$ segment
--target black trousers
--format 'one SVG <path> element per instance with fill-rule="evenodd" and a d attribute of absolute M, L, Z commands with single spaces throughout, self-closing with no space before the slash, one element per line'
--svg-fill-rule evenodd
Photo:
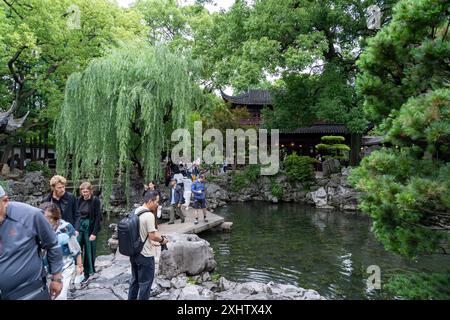
<path fill-rule="evenodd" d="M 132 277 L 130 281 L 130 284 L 128 296 L 128 300 L 148 300 L 150 296 L 151 288 L 154 279 L 155 267 L 155 262 L 154 257 L 144 257 L 141 253 L 135 257 L 130 257 L 131 266 L 132 272 Z"/>

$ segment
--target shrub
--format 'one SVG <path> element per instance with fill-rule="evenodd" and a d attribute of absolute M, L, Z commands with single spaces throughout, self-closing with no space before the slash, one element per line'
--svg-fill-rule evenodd
<path fill-rule="evenodd" d="M 316 159 L 306 156 L 298 156 L 295 152 L 292 154 L 287 156 L 283 162 L 284 169 L 286 173 L 288 180 L 292 182 L 295 181 L 308 181 L 313 179 L 314 175 L 314 169 L 313 165 L 317 162 Z"/>
<path fill-rule="evenodd" d="M 322 138 L 321 136 L 321 141 L 324 142 L 333 144 L 338 143 L 344 142 L 345 140 L 346 139 L 342 136 L 323 136 Z"/>
<path fill-rule="evenodd" d="M 256 182 L 260 176 L 260 169 L 261 169 L 260 165 L 249 165 L 241 172 L 235 172 L 233 173 L 232 182 L 232 189 L 235 193 L 236 192 L 252 183 Z"/>
<path fill-rule="evenodd" d="M 45 176 L 49 176 L 51 173 L 50 169 L 48 166 L 41 164 L 37 162 L 31 162 L 26 165 L 25 170 L 28 172 L 32 172 L 41 171 Z"/>
<path fill-rule="evenodd" d="M 256 182 L 260 176 L 260 172 L 261 168 L 260 165 L 254 164 L 252 165 L 248 165 L 243 172 L 246 179 L 250 182 Z"/>
<path fill-rule="evenodd" d="M 284 192 L 282 186 L 277 183 L 275 179 L 272 179 L 271 182 L 271 191 L 272 195 L 279 199 L 282 198 Z"/>
<path fill-rule="evenodd" d="M 406 273 L 396 274 L 389 279 L 388 283 L 384 286 L 387 291 L 397 296 L 408 299 L 419 299 L 421 300 L 428 299 L 446 300 L 450 299 L 450 273 L 424 273 L 408 272 Z"/>
<path fill-rule="evenodd" d="M 231 186 L 232 191 L 236 192 L 245 187 L 249 184 L 245 177 L 244 177 L 243 173 L 235 172 L 234 172 L 232 177 L 232 181 Z"/>
<path fill-rule="evenodd" d="M 346 139 L 342 136 L 322 136 L 321 139 L 322 143 L 316 145 L 317 150 L 324 154 L 324 159 L 348 159 L 348 152 L 350 151 L 350 147 L 343 143 Z"/>

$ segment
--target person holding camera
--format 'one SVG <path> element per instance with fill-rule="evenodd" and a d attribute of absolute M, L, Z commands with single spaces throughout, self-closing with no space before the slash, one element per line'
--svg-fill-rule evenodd
<path fill-rule="evenodd" d="M 136 256 L 130 257 L 132 276 L 130 280 L 130 284 L 128 296 L 128 300 L 148 300 L 150 296 L 151 288 L 154 279 L 155 271 L 155 263 L 156 247 L 152 245 L 151 241 L 156 241 L 162 246 L 167 244 L 168 240 L 157 232 L 155 224 L 155 214 L 159 205 L 160 198 L 157 190 L 148 190 L 144 196 L 144 204 L 140 207 L 136 209 L 135 214 L 139 216 L 139 228 L 141 241 L 145 242 L 142 251 Z"/>

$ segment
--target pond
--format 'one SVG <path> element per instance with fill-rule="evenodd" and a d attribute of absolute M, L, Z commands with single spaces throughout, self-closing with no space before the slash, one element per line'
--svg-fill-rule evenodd
<path fill-rule="evenodd" d="M 350 214 L 334 211 L 326 211 L 303 205 L 286 203 L 278 204 L 271 204 L 264 202 L 248 202 L 244 203 L 233 203 L 214 212 L 225 217 L 225 221 L 233 221 L 233 227 L 230 233 L 207 231 L 199 235 L 211 243 L 218 266 L 216 271 L 231 281 L 258 281 L 266 283 L 270 281 L 286 284 L 293 284 L 304 288 L 317 290 L 320 294 L 329 299 L 393 299 L 384 290 L 368 290 L 366 282 L 370 274 L 366 272 L 368 266 L 377 265 L 381 270 L 381 285 L 393 273 L 409 270 L 413 271 L 438 272 L 448 271 L 450 264 L 450 257 L 441 255 L 422 257 L 417 261 L 412 261 L 395 254 L 386 251 L 370 231 L 371 223 L 369 216 L 361 214 Z M 117 221 L 117 217 L 111 221 L 104 220 L 102 230 L 98 237 L 98 255 L 111 253 L 106 243 L 112 232 L 108 228 L 109 223 Z"/>
<path fill-rule="evenodd" d="M 381 285 L 390 274 L 401 271 L 410 270 L 430 272 L 447 271 L 450 265 L 450 257 L 441 255 L 422 257 L 417 261 L 412 261 L 386 251 L 370 232 L 371 224 L 370 218 L 362 214 L 347 214 L 335 211 L 325 211 L 297 204 L 271 204 L 258 202 L 231 204 L 215 212 L 225 217 L 226 221 L 233 221 L 232 233 L 212 232 L 202 232 L 201 237 L 209 241 L 214 250 L 218 273 L 233 281 L 247 281 L 274 282 L 297 285 L 304 288 L 316 290 L 328 299 L 381 299 L 394 298 L 382 290 L 368 290 L 366 282 L 370 274 L 366 272 L 368 266 L 377 265 L 381 268 Z"/>

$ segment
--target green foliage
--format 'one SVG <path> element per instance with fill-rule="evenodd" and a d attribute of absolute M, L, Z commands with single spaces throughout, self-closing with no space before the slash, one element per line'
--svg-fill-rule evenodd
<path fill-rule="evenodd" d="M 46 165 L 41 164 L 38 162 L 31 162 L 26 165 L 25 170 L 29 172 L 41 171 L 45 176 L 49 176 L 51 175 L 51 171 L 49 167 Z"/>
<path fill-rule="evenodd" d="M 3 189 L 6 191 L 4 192 L 9 192 L 8 182 L 3 180 L 0 180 L 0 186 L 4 188 Z"/>
<path fill-rule="evenodd" d="M 221 277 L 222 276 L 218 273 L 213 273 L 211 276 L 212 281 L 214 282 L 218 282 Z"/>
<path fill-rule="evenodd" d="M 294 73 L 284 76 L 279 88 L 273 89 L 274 103 L 273 110 L 267 109 L 263 111 L 263 118 L 264 126 L 270 128 L 296 128 L 304 126 L 309 126 L 317 121 L 328 120 L 335 123 L 342 123 L 346 125 L 350 132 L 359 133 L 363 132 L 367 126 L 367 122 L 362 108 L 361 99 L 357 97 L 354 87 L 350 84 L 347 78 L 350 76 L 344 68 L 334 63 L 329 62 L 322 73 L 318 74 L 298 74 Z"/>
<path fill-rule="evenodd" d="M 272 195 L 276 197 L 277 199 L 281 199 L 284 193 L 282 186 L 278 184 L 274 178 L 272 178 L 271 181 L 271 191 Z"/>
<path fill-rule="evenodd" d="M 295 152 L 286 157 L 283 162 L 283 167 L 289 181 L 294 182 L 300 182 L 309 181 L 314 178 L 314 164 L 316 163 L 316 159 L 312 158 L 308 156 L 298 156 Z"/>
<path fill-rule="evenodd" d="M 320 138 L 322 142 L 328 142 L 326 143 L 322 143 L 315 146 L 320 152 L 324 154 L 325 159 L 348 159 L 348 152 L 350 151 L 350 147 L 339 142 L 345 142 L 345 138 L 342 136 L 324 136 Z"/>
<path fill-rule="evenodd" d="M 237 172 L 233 171 L 232 179 L 231 188 L 234 192 L 237 192 L 243 188 L 247 187 L 250 184 L 256 182 L 260 176 L 260 172 L 261 168 L 260 165 L 247 165 L 244 170 L 240 172 Z"/>
<path fill-rule="evenodd" d="M 379 31 L 376 36 L 368 40 L 368 48 L 363 52 L 357 64 L 364 72 L 357 77 L 357 89 L 365 97 L 364 106 L 367 115 L 376 122 L 380 122 L 391 114 L 392 110 L 398 110 L 411 97 L 427 91 L 431 88 L 439 88 L 446 80 L 448 85 L 448 74 L 450 67 L 447 60 L 450 55 L 450 43 L 446 28 L 449 16 L 449 2 L 445 0 L 402 0 L 395 6 L 394 13 L 391 23 Z"/>
<path fill-rule="evenodd" d="M 195 285 L 199 284 L 196 280 L 191 277 L 188 277 L 187 279 L 187 283 L 190 284 Z"/>
<path fill-rule="evenodd" d="M 104 195 L 107 200 L 111 192 L 113 178 L 117 172 L 121 175 L 125 171 L 125 183 L 129 183 L 129 174 L 134 163 L 141 174 L 147 180 L 158 178 L 161 174 L 160 165 L 161 153 L 165 145 L 165 124 L 170 121 L 173 128 L 185 127 L 191 107 L 199 97 L 197 89 L 192 79 L 192 75 L 196 69 L 195 63 L 181 54 L 173 54 L 163 47 L 151 47 L 146 45 L 128 44 L 126 47 L 112 51 L 108 56 L 92 61 L 83 73 L 74 73 L 67 82 L 64 104 L 55 130 L 60 133 L 57 137 L 57 171 L 66 175 L 71 162 L 72 179 L 76 181 L 81 176 L 93 175 L 96 167 L 100 167 L 100 181 L 104 188 Z"/>
<path fill-rule="evenodd" d="M 373 217 L 373 229 L 377 237 L 387 249 L 410 257 L 425 253 L 429 254 L 445 249 L 449 238 L 450 186 L 450 92 L 448 80 L 450 45 L 446 27 L 450 16 L 450 2 L 437 0 L 401 0 L 395 8 L 391 23 L 370 40 L 367 50 L 362 54 L 359 64 L 363 71 L 357 80 L 358 89 L 365 98 L 364 106 L 367 113 L 380 124 L 379 128 L 384 132 L 386 140 L 395 146 L 374 152 L 362 161 L 360 167 L 353 170 L 348 180 L 363 193 L 359 207 Z"/>
<path fill-rule="evenodd" d="M 450 300 L 450 272 L 444 273 L 410 273 L 403 273 L 392 276 L 384 286 L 384 289 L 397 296 L 408 299 L 433 300 Z"/>
<path fill-rule="evenodd" d="M 367 126 L 360 98 L 355 95 L 354 80 L 357 70 L 356 57 L 365 45 L 365 38 L 373 33 L 366 28 L 366 8 L 375 3 L 384 7 L 384 21 L 389 17 L 389 5 L 396 0 L 365 1 L 351 0 L 324 1 L 320 0 L 258 0 L 251 4 L 242 0 L 237 0 L 229 11 L 212 14 L 209 21 L 195 30 L 193 54 L 205 61 L 203 78 L 210 79 L 211 87 L 223 87 L 230 84 L 238 93 L 250 88 L 273 89 L 274 103 L 274 110 L 265 110 L 263 116 L 264 126 L 268 128 L 295 128 L 308 125 L 315 121 L 324 119 L 345 124 L 352 133 L 362 133 Z M 268 74 L 278 79 L 274 84 L 268 80 Z"/>
<path fill-rule="evenodd" d="M 109 48 L 117 46 L 120 42 L 141 38 L 145 33 L 145 27 L 140 22 L 141 17 L 136 11 L 122 8 L 107 0 L 29 0 L 25 1 L 0 1 L 0 79 L 0 109 L 6 109 L 15 100 L 18 107 L 15 116 L 20 117 L 30 111 L 25 127 L 33 125 L 33 132 L 48 132 L 59 113 L 63 100 L 66 81 L 70 74 L 83 69 L 91 59 L 103 55 Z M 76 13 L 70 13 L 69 9 L 74 10 L 75 6 L 80 11 L 80 25 L 72 24 L 68 22 L 76 22 Z M 25 129 L 15 133 L 15 138 L 23 138 L 30 132 Z M 11 70 L 6 63 L 16 56 Z"/>
<path fill-rule="evenodd" d="M 436 251 L 443 240 L 448 237 L 448 232 L 433 230 L 434 215 L 440 212 L 448 212 L 450 205 L 450 183 L 448 178 L 450 174 L 450 165 L 417 156 L 417 151 L 412 148 L 403 148 L 399 150 L 383 149 L 379 151 L 374 151 L 371 156 L 363 159 L 360 166 L 352 170 L 349 180 L 358 190 L 363 191 L 360 201 L 360 208 L 371 215 L 374 221 L 373 228 L 374 233 L 387 249 L 413 258 L 419 253 L 432 253 Z"/>
<path fill-rule="evenodd" d="M 321 141 L 328 143 L 334 143 L 332 144 L 343 142 L 345 141 L 345 137 L 341 136 L 322 136 L 321 139 Z"/>

